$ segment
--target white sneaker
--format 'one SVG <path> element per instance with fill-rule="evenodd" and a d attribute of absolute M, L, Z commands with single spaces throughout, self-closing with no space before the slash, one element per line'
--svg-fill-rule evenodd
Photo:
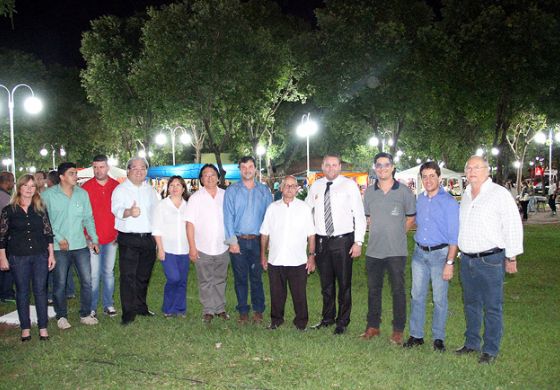
<path fill-rule="evenodd" d="M 87 316 L 85 317 L 81 317 L 80 319 L 80 323 L 86 325 L 94 325 L 98 324 L 98 322 L 97 318 L 91 316 Z"/>
<path fill-rule="evenodd" d="M 65 317 L 61 317 L 57 322 L 58 328 L 62 330 L 63 330 L 71 328 L 71 326 L 67 319 Z"/>
<path fill-rule="evenodd" d="M 108 307 L 104 310 L 105 314 L 109 316 L 109 317 L 113 317 L 117 315 L 117 313 L 116 309 L 112 306 L 111 306 L 109 307 Z"/>

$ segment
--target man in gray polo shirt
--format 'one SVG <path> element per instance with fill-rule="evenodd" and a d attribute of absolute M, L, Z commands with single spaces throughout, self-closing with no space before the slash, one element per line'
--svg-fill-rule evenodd
<path fill-rule="evenodd" d="M 405 269 L 407 254 L 407 241 L 406 232 L 414 225 L 416 210 L 416 201 L 414 196 L 408 188 L 393 179 L 394 164 L 392 155 L 385 153 L 378 153 L 374 158 L 374 166 L 377 177 L 376 183 L 367 189 L 364 199 L 364 209 L 370 223 L 368 244 L 366 254 L 366 267 L 368 275 L 368 310 L 366 331 L 360 336 L 364 339 L 368 340 L 380 334 L 380 329 L 382 305 L 382 291 L 384 275 L 387 269 L 392 290 L 393 304 L 393 331 L 390 341 L 396 344 L 403 344 L 403 333 L 406 322 Z"/>

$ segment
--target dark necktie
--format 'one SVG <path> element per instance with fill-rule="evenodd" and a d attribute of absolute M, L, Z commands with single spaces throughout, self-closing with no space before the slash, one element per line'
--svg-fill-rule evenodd
<path fill-rule="evenodd" d="M 334 232 L 334 226 L 332 217 L 331 204 L 330 196 L 331 192 L 330 191 L 330 187 L 334 182 L 326 182 L 326 188 L 324 196 L 324 207 L 325 227 L 327 236 L 331 236 Z"/>

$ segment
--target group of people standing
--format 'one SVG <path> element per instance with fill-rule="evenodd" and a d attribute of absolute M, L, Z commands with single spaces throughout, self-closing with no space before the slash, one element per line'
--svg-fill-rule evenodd
<path fill-rule="evenodd" d="M 321 319 L 312 329 L 334 327 L 334 334 L 344 334 L 350 322 L 352 305 L 352 271 L 354 260 L 361 256 L 367 225 L 370 229 L 365 262 L 368 279 L 368 305 L 367 324 L 361 339 L 368 340 L 381 334 L 383 279 L 388 272 L 392 292 L 393 314 L 391 342 L 408 347 L 423 345 L 427 293 L 431 281 L 434 304 L 432 327 L 433 349 L 444 352 L 448 281 L 454 277 L 455 258 L 461 249 L 461 277 L 466 321 L 465 342 L 458 354 L 481 352 L 480 363 L 491 363 L 498 354 L 503 328 L 502 310 L 504 272 L 516 273 L 516 256 L 522 253 L 522 223 L 514 202 L 507 190 L 489 180 L 489 165 L 482 157 L 472 156 L 464 169 L 469 183 L 460 205 L 440 186 L 440 168 L 434 161 L 422 164 L 420 171 L 424 192 L 416 199 L 409 189 L 394 179 L 394 158 L 386 152 L 374 156 L 375 183 L 367 189 L 363 199 L 355 182 L 341 175 L 342 162 L 336 154 L 323 157 L 323 177 L 311 185 L 305 201 L 297 199 L 298 179 L 287 175 L 280 185 L 281 198 L 274 201 L 269 188 L 255 180 L 256 162 L 250 155 L 238 161 L 242 179 L 224 190 L 218 187 L 221 172 L 212 164 L 203 165 L 199 177 L 201 188 L 187 200 L 187 187 L 182 177 L 174 176 L 167 181 L 167 198 L 160 200 L 155 190 L 146 181 L 148 162 L 142 158 L 132 158 L 127 165 L 127 179 L 120 184 L 108 177 L 107 157 L 94 157 L 94 178 L 77 188 L 76 166 L 70 162 L 59 165 L 60 184 L 39 195 L 33 176 L 25 175 L 18 180 L 13 198 L 0 216 L 0 268 L 14 272 L 23 341 L 30 339 L 28 281 L 33 281 L 41 339 L 48 339 L 46 309 L 46 273 L 54 268 L 54 301 L 58 327 L 68 329 L 65 289 L 70 263 L 76 264 L 81 287 L 80 314 L 82 324 L 96 325 L 99 281 L 104 280 L 103 308 L 110 317 L 116 314 L 112 297 L 114 285 L 113 272 L 117 245 L 119 250 L 120 289 L 123 326 L 132 323 L 136 316 L 154 316 L 147 303 L 147 291 L 156 257 L 162 262 L 166 280 L 162 310 L 165 317 L 187 315 L 186 286 L 190 261 L 196 265 L 203 322 L 210 323 L 214 318 L 229 319 L 225 298 L 228 265 L 231 260 L 240 324 L 262 323 L 266 304 L 261 272 L 268 271 L 271 303 L 269 330 L 282 326 L 288 285 L 295 305 L 294 327 L 306 330 L 309 318 L 306 293 L 307 275 L 318 269 L 323 303 Z M 405 343 L 403 338 L 406 321 L 405 267 L 408 254 L 406 233 L 416 225 L 412 272 L 410 335 Z M 483 340 L 479 334 L 484 320 Z"/>

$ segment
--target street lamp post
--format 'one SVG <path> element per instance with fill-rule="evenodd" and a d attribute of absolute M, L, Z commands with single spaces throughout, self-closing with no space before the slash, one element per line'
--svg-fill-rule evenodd
<path fill-rule="evenodd" d="M 301 124 L 297 126 L 296 133 L 301 137 L 306 137 L 307 163 L 307 178 L 309 178 L 310 172 L 310 164 L 309 141 L 309 137 L 317 132 L 318 126 L 316 122 L 310 119 L 310 113 L 302 115 Z"/>
<path fill-rule="evenodd" d="M 256 149 L 256 151 L 258 158 L 259 179 L 259 182 L 262 182 L 262 169 L 261 164 L 262 156 L 266 153 L 266 149 L 264 146 L 260 145 L 258 145 Z"/>
<path fill-rule="evenodd" d="M 394 144 L 393 138 L 389 137 L 387 141 L 385 138 L 381 138 L 381 147 L 380 152 L 385 152 L 385 147 L 386 143 L 391 148 Z M 378 147 L 380 142 L 379 138 L 375 137 L 377 136 L 373 136 L 368 140 L 368 144 L 372 147 Z"/>
<path fill-rule="evenodd" d="M 8 170 L 12 163 L 12 159 L 8 158 L 6 158 L 2 160 L 2 164 L 6 166 L 6 170 Z"/>
<path fill-rule="evenodd" d="M 28 88 L 31 92 L 32 96 L 26 99 L 24 103 L 24 108 L 30 113 L 35 114 L 41 111 L 42 107 L 42 103 L 39 99 L 35 97 L 32 88 L 26 84 L 16 84 L 11 91 L 4 85 L 0 83 L 0 88 L 3 88 L 8 94 L 9 121 L 10 123 L 10 141 L 12 166 L 12 174 L 16 177 L 15 151 L 14 144 L 14 95 L 16 91 L 19 87 L 24 87 Z"/>
<path fill-rule="evenodd" d="M 192 138 L 185 130 L 182 126 L 177 126 L 174 128 L 166 128 L 169 130 L 171 137 L 172 155 L 172 159 L 173 167 L 176 163 L 175 155 L 176 135 L 176 131 L 179 129 L 184 130 L 180 137 L 180 142 L 184 144 L 188 144 L 192 142 Z M 161 146 L 165 144 L 167 141 L 165 134 L 161 133 L 156 136 L 156 143 Z"/>
<path fill-rule="evenodd" d="M 56 148 L 51 144 L 46 144 L 46 146 L 50 146 L 51 147 L 52 159 L 52 165 L 53 169 L 57 169 L 56 162 L 56 157 L 55 159 L 56 153 Z M 46 157 L 49 153 L 45 146 L 40 150 L 40 154 L 44 157 Z M 61 144 L 59 152 L 61 156 L 62 157 L 66 156 L 66 152 L 63 146 Z"/>

